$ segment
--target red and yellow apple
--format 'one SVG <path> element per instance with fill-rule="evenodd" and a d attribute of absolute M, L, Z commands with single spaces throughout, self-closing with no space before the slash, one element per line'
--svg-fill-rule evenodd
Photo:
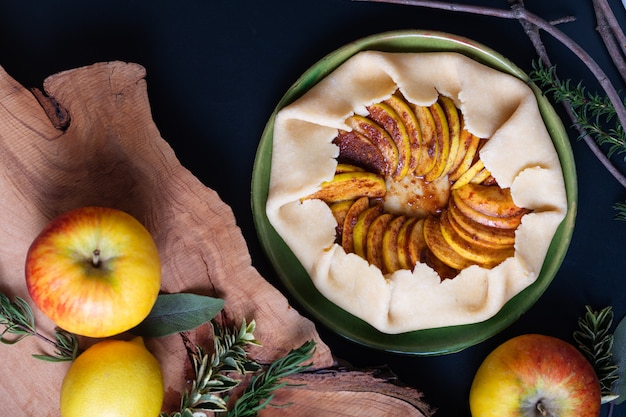
<path fill-rule="evenodd" d="M 599 417 L 601 401 L 600 384 L 593 368 L 580 351 L 570 344 L 558 338 L 535 334 L 529 334 L 515 337 L 503 343 L 487 356 L 479 368 L 472 383 L 469 400 L 472 417 Z"/>
<path fill-rule="evenodd" d="M 25 270 L 27 288 L 35 305 L 58 326 L 70 332 L 90 337 L 106 337 L 121 333 L 139 324 L 150 312 L 159 293 L 161 281 L 161 266 L 156 244 L 147 229 L 131 215 L 117 209 L 100 207 L 83 207 L 62 214 L 49 222 L 31 244 L 26 257 Z"/>

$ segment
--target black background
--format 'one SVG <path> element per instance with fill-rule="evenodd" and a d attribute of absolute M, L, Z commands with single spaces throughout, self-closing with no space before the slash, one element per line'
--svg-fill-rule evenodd
<path fill-rule="evenodd" d="M 517 21 L 407 6 L 332 0 L 302 0 L 234 1 L 216 0 L 146 1 L 5 1 L 0 2 L 0 66 L 25 87 L 39 87 L 45 78 L 57 72 L 102 61 L 119 60 L 139 63 L 147 69 L 148 91 L 155 123 L 184 166 L 191 170 L 205 185 L 217 191 L 234 212 L 251 252 L 253 264 L 267 280 L 282 288 L 258 243 L 250 207 L 250 183 L 256 148 L 266 122 L 282 95 L 308 67 L 340 46 L 359 38 L 384 31 L 400 29 L 432 29 L 467 36 L 500 52 L 528 72 L 536 53 Z M 617 322 L 626 315 L 626 223 L 614 219 L 613 204 L 626 200 L 624 191 L 571 130 L 579 184 L 579 205 L 575 232 L 566 259 L 547 292 L 523 317 L 497 336 L 459 353 L 436 357 L 414 357 L 380 352 L 357 346 L 320 327 L 319 332 L 337 356 L 360 366 L 388 364 L 401 380 L 424 391 L 427 401 L 439 410 L 437 416 L 469 416 L 467 400 L 472 377 L 485 355 L 506 339 L 522 333 L 543 333 L 570 340 L 586 304 L 597 310 L 612 304 Z M 558 27 L 587 49 L 622 90 L 598 36 L 591 0 L 526 0 L 526 8 L 547 20 L 573 15 L 576 20 Z M 580 61 L 562 45 L 546 36 L 544 40 L 561 77 L 584 81 L 591 92 L 599 88 Z M 507 8 L 506 0 L 467 0 L 460 3 Z M 626 14 L 619 0 L 610 0 L 620 22 L 626 22 Z M 612 416 L 626 416 L 626 404 L 616 407 Z M 616 155 L 615 162 L 623 169 L 623 155 Z M 604 406 L 602 416 L 608 415 L 608 406 Z"/>

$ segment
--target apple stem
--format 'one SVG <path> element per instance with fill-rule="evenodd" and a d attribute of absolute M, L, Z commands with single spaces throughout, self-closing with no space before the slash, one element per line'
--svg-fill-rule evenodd
<path fill-rule="evenodd" d="M 98 249 L 94 249 L 92 256 L 92 263 L 94 267 L 99 267 L 100 263 L 100 250 Z"/>
<path fill-rule="evenodd" d="M 537 409 L 541 415 L 542 416 L 547 416 L 549 417 L 550 415 L 546 407 L 543 403 L 544 402 L 539 401 L 536 406 Z"/>

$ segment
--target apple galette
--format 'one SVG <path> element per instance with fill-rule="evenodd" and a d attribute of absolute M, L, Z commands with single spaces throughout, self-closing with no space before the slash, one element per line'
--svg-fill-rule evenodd
<path fill-rule="evenodd" d="M 457 53 L 386 53 L 367 50 L 352 57 L 296 101 L 279 111 L 275 117 L 270 184 L 267 206 L 268 219 L 310 275 L 317 289 L 328 299 L 383 332 L 394 333 L 482 321 L 494 315 L 508 300 L 536 280 L 552 238 L 567 209 L 565 189 L 559 158 L 543 122 L 532 90 L 519 79 L 491 69 Z"/>

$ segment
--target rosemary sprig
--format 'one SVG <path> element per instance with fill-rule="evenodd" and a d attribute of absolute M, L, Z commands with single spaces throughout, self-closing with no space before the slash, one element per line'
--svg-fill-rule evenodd
<path fill-rule="evenodd" d="M 585 315 L 578 319 L 579 330 L 575 331 L 573 336 L 579 348 L 593 366 L 600 381 L 603 400 L 605 402 L 609 401 L 615 397 L 612 389 L 614 384 L 619 378 L 617 366 L 613 364 L 611 348 L 612 349 L 614 337 L 610 330 L 613 320 L 613 312 L 611 307 L 606 307 L 598 312 L 594 311 L 587 305 Z"/>
<path fill-rule="evenodd" d="M 556 103 L 566 103 L 571 116 L 574 121 L 579 132 L 579 139 L 585 139 L 592 148 L 591 143 L 595 142 L 599 146 L 604 146 L 608 148 L 606 156 L 602 155 L 599 147 L 594 151 L 601 161 L 620 183 L 625 184 L 623 177 L 610 163 L 608 159 L 614 155 L 626 153 L 626 134 L 623 126 L 617 117 L 617 113 L 612 101 L 607 97 L 589 93 L 581 83 L 573 87 L 571 80 L 561 81 L 556 74 L 556 66 L 546 67 L 541 60 L 532 64 L 533 69 L 530 73 L 530 78 L 543 89 L 545 94 L 551 94 Z M 613 208 L 616 213 L 615 218 L 626 222 L 626 202 L 613 204 Z"/>
<path fill-rule="evenodd" d="M 561 81 L 556 74 L 556 66 L 546 67 L 541 61 L 533 62 L 533 69 L 530 74 L 532 79 L 547 93 L 551 94 L 556 103 L 569 102 L 579 127 L 593 138 L 601 146 L 608 146 L 607 156 L 626 153 L 626 135 L 623 127 L 616 118 L 617 112 L 611 101 L 606 96 L 602 96 L 588 92 L 581 82 L 573 86 L 571 80 Z"/>
<path fill-rule="evenodd" d="M 259 345 L 253 335 L 256 325 L 254 320 L 247 325 L 245 319 L 240 327 L 229 330 L 225 330 L 212 322 L 214 330 L 214 354 L 208 355 L 200 346 L 196 346 L 196 350 L 192 356 L 195 378 L 190 389 L 182 394 L 180 411 L 171 414 L 161 413 L 159 417 L 193 417 L 194 413 L 215 412 L 222 412 L 227 410 L 226 399 L 219 395 L 236 387 L 241 382 L 226 373 L 233 373 L 244 374 L 250 370 L 255 370 L 260 367 L 253 361 L 247 358 L 247 353 L 245 349 L 248 345 Z"/>
<path fill-rule="evenodd" d="M 290 351 L 286 356 L 273 362 L 266 371 L 262 371 L 253 377 L 249 386 L 235 403 L 232 410 L 228 410 L 227 403 L 229 399 L 228 393 L 241 382 L 233 376 L 259 371 L 261 367 L 247 356 L 246 346 L 260 344 L 254 337 L 255 321 L 247 325 L 244 319 L 242 327 L 225 330 L 212 322 L 214 329 L 214 354 L 208 355 L 198 345 L 192 357 L 196 378 L 193 382 L 191 388 L 182 394 L 180 411 L 171 414 L 161 413 L 159 417 L 193 417 L 204 415 L 208 412 L 225 413 L 227 417 L 244 416 L 256 416 L 260 410 L 269 405 L 275 391 L 287 385 L 279 380 L 306 369 L 311 365 L 299 365 L 312 357 L 314 342 L 308 342 L 298 349 Z"/>
<path fill-rule="evenodd" d="M 74 334 L 58 328 L 55 331 L 55 340 L 50 339 L 37 331 L 32 310 L 26 301 L 19 297 L 15 297 L 13 302 L 4 294 L 0 292 L 0 325 L 5 327 L 0 333 L 0 342 L 6 344 L 14 344 L 29 336 L 34 336 L 54 346 L 55 350 L 53 354 L 33 354 L 32 356 L 38 359 L 55 362 L 66 361 L 73 361 L 79 354 L 79 347 L 77 338 Z M 10 334 L 15 337 L 9 338 Z"/>
<path fill-rule="evenodd" d="M 308 341 L 297 349 L 291 351 L 284 357 L 273 362 L 266 371 L 254 376 L 250 385 L 244 393 L 237 401 L 233 408 L 225 415 L 228 417 L 253 417 L 257 416 L 259 411 L 269 405 L 275 407 L 287 406 L 289 404 L 281 405 L 276 405 L 271 403 L 275 391 L 289 385 L 281 380 L 286 377 L 303 371 L 309 368 L 311 364 L 302 364 L 310 359 L 314 353 L 315 341 Z"/>

